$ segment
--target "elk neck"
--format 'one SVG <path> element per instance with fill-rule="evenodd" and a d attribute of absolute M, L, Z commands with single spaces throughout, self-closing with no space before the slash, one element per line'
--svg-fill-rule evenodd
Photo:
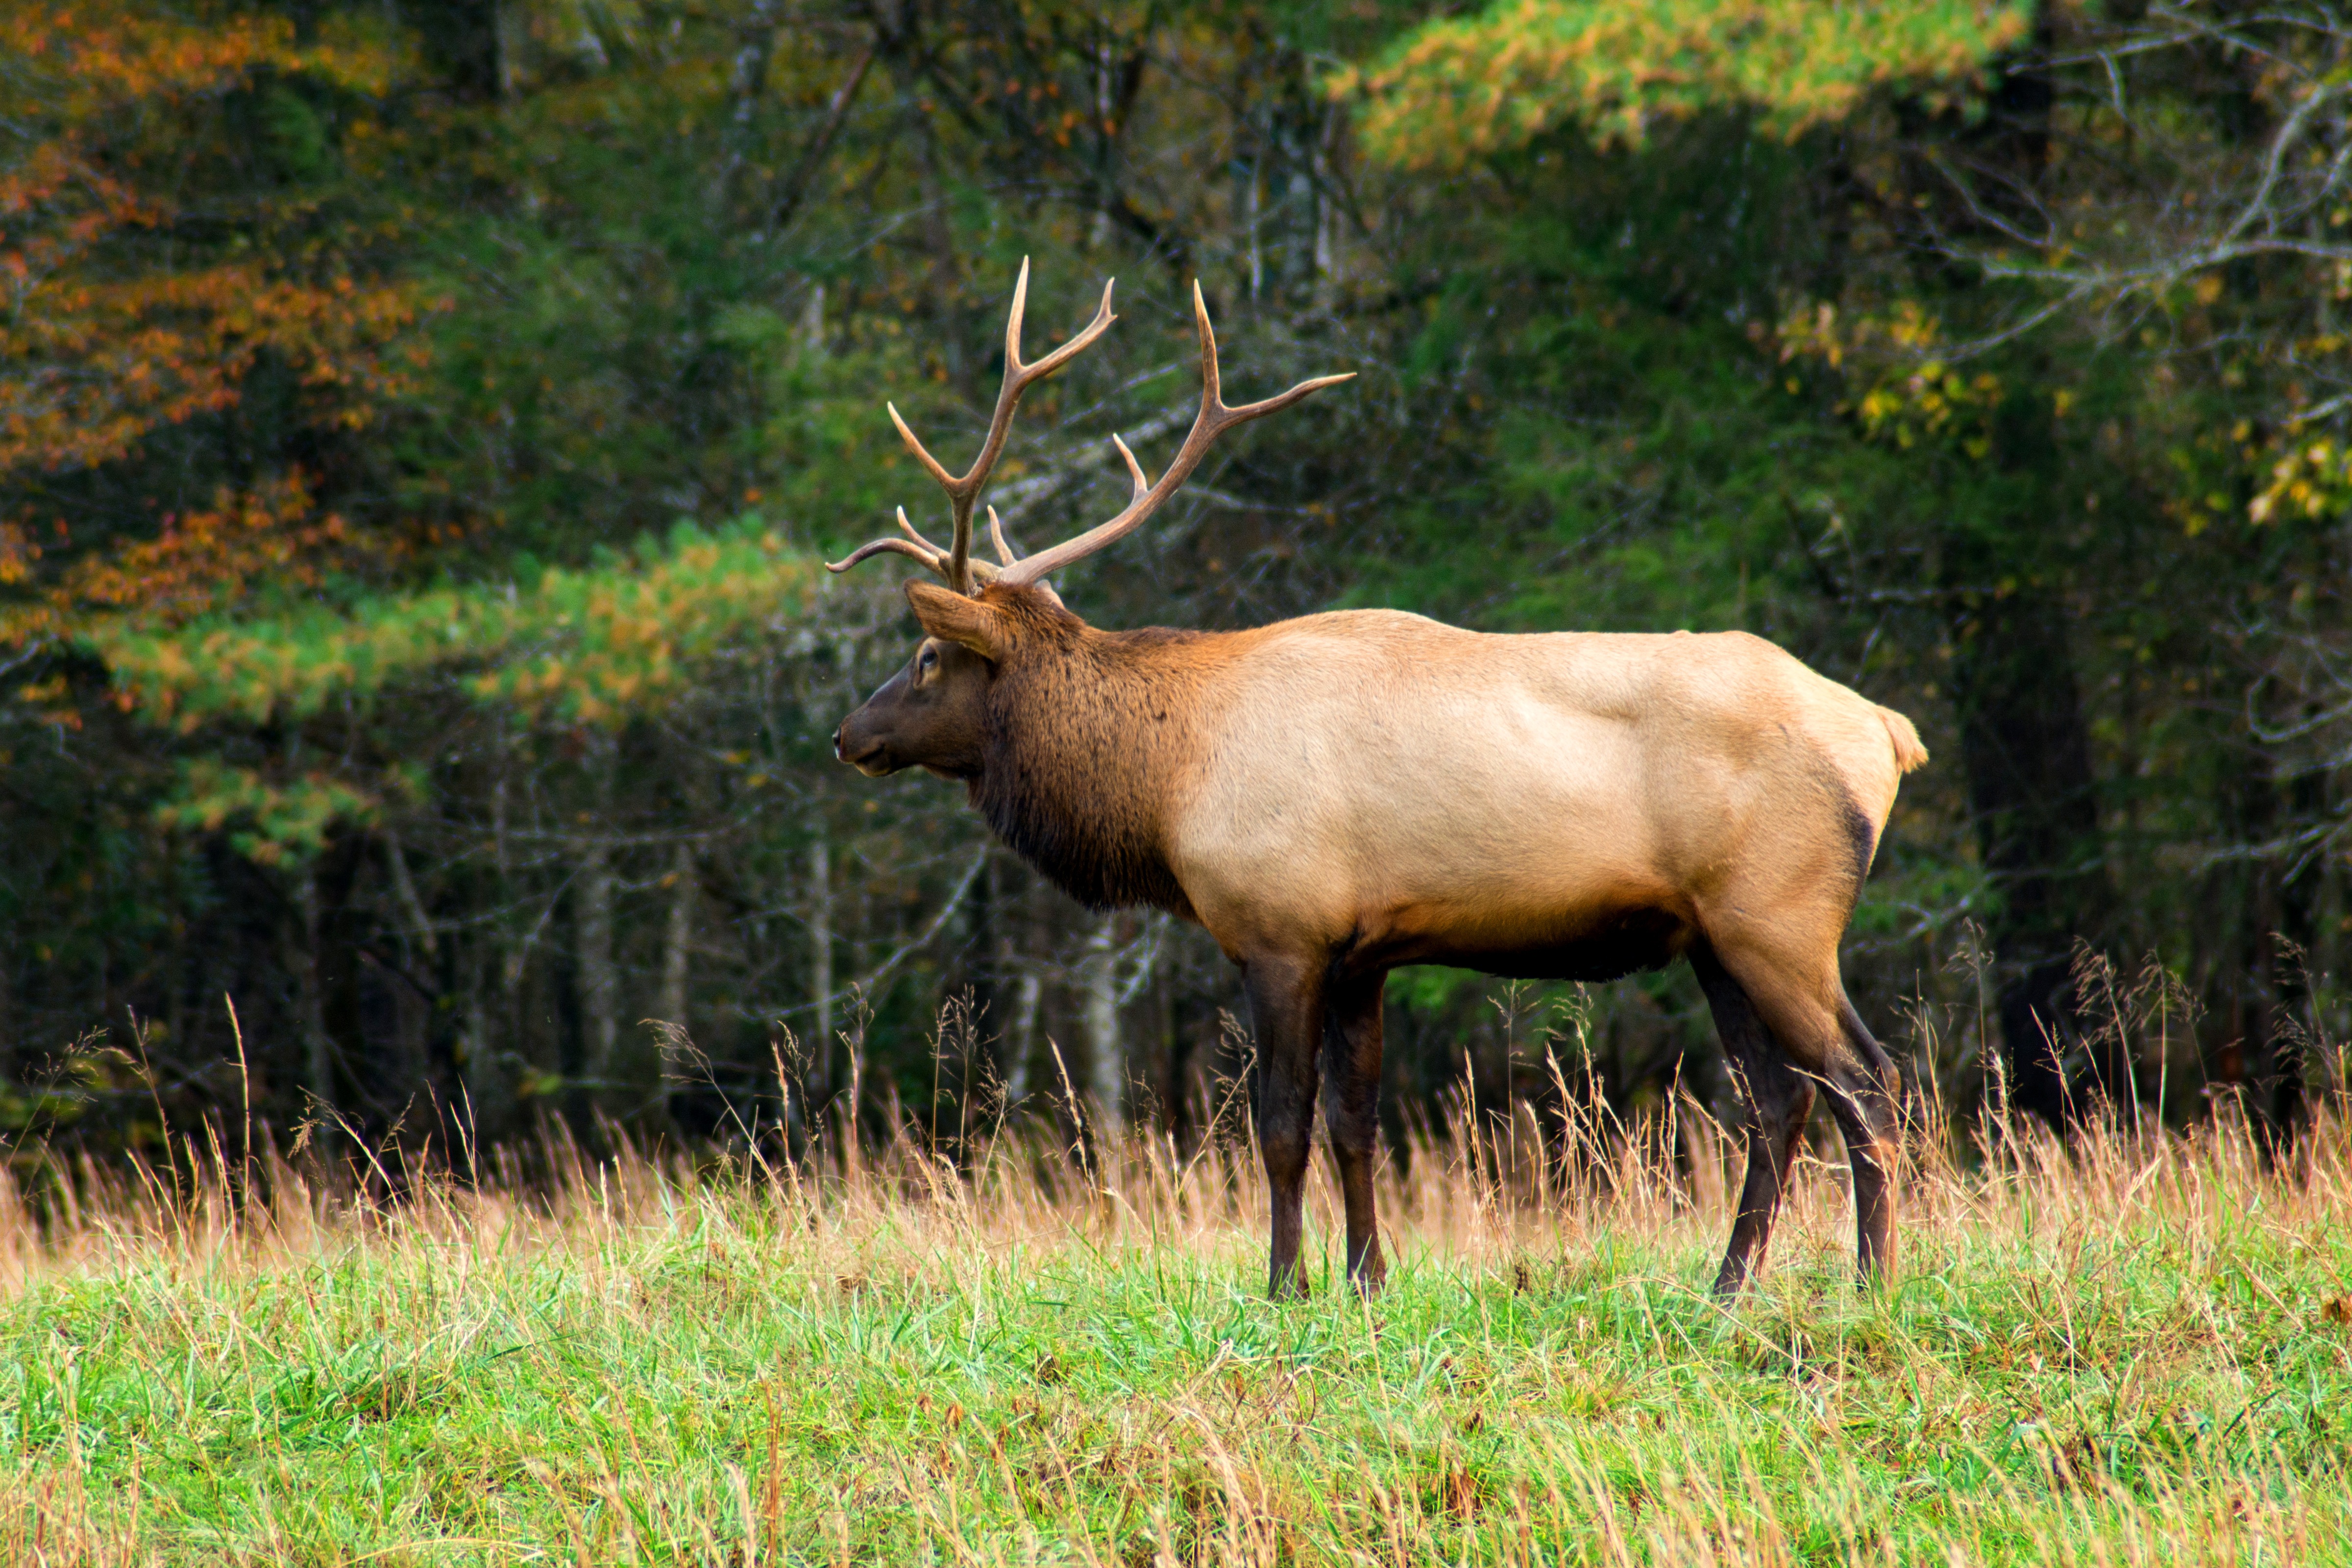
<path fill-rule="evenodd" d="M 1036 869 L 1079 901 L 1099 910 L 1147 903 L 1191 919 L 1194 913 L 1165 856 L 1172 798 L 1201 743 L 1202 697 L 1223 635 L 1158 628 L 1129 632 L 1099 632 L 1060 607 L 1024 603 L 1019 644 L 991 685 L 981 774 L 968 783 L 971 799 L 1001 837 Z"/>

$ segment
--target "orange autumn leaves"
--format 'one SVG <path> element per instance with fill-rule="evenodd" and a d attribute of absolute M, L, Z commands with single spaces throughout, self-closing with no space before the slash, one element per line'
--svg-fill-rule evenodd
<path fill-rule="evenodd" d="M 398 61 L 392 49 L 361 33 L 331 31 L 298 46 L 292 21 L 284 16 L 233 13 L 196 19 L 171 15 L 152 6 L 79 0 L 73 4 L 13 4 L 0 8 L 7 20 L 8 52 L 47 76 L 44 96 L 69 117 L 88 121 L 145 99 L 179 99 L 226 90 L 262 70 L 313 74 L 362 93 L 381 93 L 392 83 Z"/>
<path fill-rule="evenodd" d="M 129 458 L 155 429 L 230 408 L 262 355 L 272 355 L 294 369 L 306 393 L 306 420 L 355 429 L 407 386 L 403 366 L 382 351 L 418 313 L 409 291 L 395 286 L 360 287 L 345 274 L 318 284 L 272 275 L 266 264 L 226 264 L 194 272 L 92 279 L 71 262 L 33 274 L 21 249 L 0 250 L 0 279 L 16 308 L 0 326 L 0 468 L 36 467 L 52 471 L 91 467 Z M 0 223 L 19 216 L 0 205 Z"/>
<path fill-rule="evenodd" d="M 88 616 L 110 612 L 164 625 L 222 607 L 261 581 L 311 587 L 320 580 L 320 555 L 349 536 L 342 516 L 319 510 L 303 475 L 297 469 L 241 490 L 221 488 L 209 507 L 166 516 L 159 532 L 78 556 L 50 581 L 34 602 L 12 606 L 0 623 L 7 640 L 21 642 L 37 635 L 68 636 L 85 630 Z M 25 581 L 43 553 L 39 543 L 16 524 L 0 523 L 0 584 Z"/>
<path fill-rule="evenodd" d="M 264 448 L 238 465 L 250 475 L 193 505 L 137 471 L 157 434 L 235 411 L 264 366 L 283 373 L 296 390 L 280 428 L 311 436 L 362 428 L 407 391 L 418 363 L 404 334 L 424 307 L 414 287 L 364 276 L 318 196 L 297 182 L 256 177 L 221 141 L 227 101 L 301 80 L 346 95 L 382 92 L 400 64 L 394 50 L 357 35 L 299 42 L 285 17 L 228 15 L 198 23 L 119 5 L 0 5 L 0 90 L 17 110 L 0 132 L 0 468 L 20 500 L 0 521 L 1 640 L 65 635 L 93 612 L 172 619 L 215 607 L 259 579 L 293 574 L 345 539 L 343 521 L 317 508 L 314 476 Z M 111 474 L 139 521 L 90 529 L 88 510 L 44 501 L 94 470 Z"/>

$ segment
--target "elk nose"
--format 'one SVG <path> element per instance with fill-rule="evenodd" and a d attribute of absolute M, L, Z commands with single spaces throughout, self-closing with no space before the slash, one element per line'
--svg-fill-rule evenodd
<path fill-rule="evenodd" d="M 834 739 L 833 750 L 837 762 L 844 761 L 843 745 L 843 735 L 846 726 L 845 719 L 841 726 L 837 727 Z"/>

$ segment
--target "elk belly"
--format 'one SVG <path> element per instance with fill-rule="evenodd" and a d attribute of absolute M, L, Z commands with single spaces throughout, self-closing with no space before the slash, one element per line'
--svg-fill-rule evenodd
<path fill-rule="evenodd" d="M 1665 903 L 1638 901 L 1626 890 L 1617 890 L 1577 910 L 1533 912 L 1522 919 L 1498 918 L 1498 910 L 1468 911 L 1415 905 L 1369 917 L 1358 941 L 1348 947 L 1343 966 L 1370 973 L 1405 964 L 1428 963 L 1463 968 L 1507 978 L 1601 982 L 1663 967 L 1683 953 L 1696 933 L 1693 922 Z"/>

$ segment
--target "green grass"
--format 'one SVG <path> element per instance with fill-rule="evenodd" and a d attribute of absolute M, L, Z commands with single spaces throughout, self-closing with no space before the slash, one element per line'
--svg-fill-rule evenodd
<path fill-rule="evenodd" d="M 1504 1203 L 1433 1151 L 1386 1194 L 1400 1266 L 1375 1303 L 1328 1287 L 1305 1305 L 1264 1301 L 1255 1178 L 1133 1150 L 1103 1193 L 1047 1202 L 1010 1153 L 971 1185 L 927 1177 L 909 1158 L 814 1190 L 743 1175 L 689 1177 L 634 1163 L 579 1175 L 548 1202 L 437 1193 L 393 1211 L 306 1196 L 289 1174 L 268 1223 L 232 1226 L 217 1194 L 181 1210 L 123 1200 L 37 1236 L 19 1213 L 0 1222 L 0 1558 L 9 1563 L 1306 1563 L 1309 1562 L 2309 1563 L 2352 1558 L 2352 1135 L 2327 1124 L 2286 1174 L 2264 1174 L 2241 1138 L 2093 1145 L 2071 1161 L 2048 1149 L 1970 1174 L 1937 1163 L 1911 1178 L 1900 1279 L 1876 1295 L 1853 1288 L 1845 1202 L 1826 1167 L 1806 1173 L 1760 1293 L 1728 1312 L 1704 1296 L 1726 1219 L 1710 1161 L 1695 1193 L 1621 1151 L 1608 1196 Z"/>

